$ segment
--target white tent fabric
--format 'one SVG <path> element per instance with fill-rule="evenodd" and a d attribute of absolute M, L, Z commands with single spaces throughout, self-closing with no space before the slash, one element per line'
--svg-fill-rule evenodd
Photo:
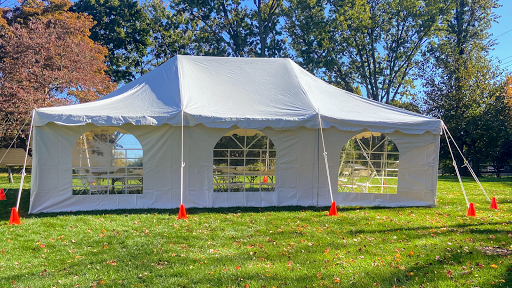
<path fill-rule="evenodd" d="M 396 143 L 400 153 L 399 172 L 397 194 L 347 193 L 334 193 L 334 200 L 340 205 L 423 206 L 435 205 L 439 143 L 441 128 L 441 121 L 363 98 L 332 86 L 313 76 L 289 59 L 259 59 L 177 56 L 159 67 L 95 102 L 59 107 L 37 109 L 34 118 L 34 151 L 30 213 L 65 211 L 140 208 L 175 208 L 180 206 L 180 181 L 181 111 L 184 113 L 185 168 L 184 173 L 184 203 L 186 207 L 317 205 L 330 205 L 330 196 L 319 134 L 321 117 L 323 127 L 332 187 L 337 187 L 340 152 L 349 139 L 361 132 L 385 133 Z M 144 150 L 144 175 L 143 194 L 109 195 L 72 195 L 72 146 L 81 135 L 98 126 L 118 127 L 136 137 Z M 213 149 L 219 138 L 238 129 L 256 129 L 269 136 L 276 148 L 276 192 L 213 192 Z"/>
<path fill-rule="evenodd" d="M 43 108 L 36 111 L 34 126 L 41 126 L 51 121 L 60 125 L 83 125 L 89 123 L 98 125 L 117 126 L 129 123 L 137 125 L 160 125 L 166 123 L 175 126 L 181 125 L 181 110 L 185 116 L 185 125 L 192 126 L 200 123 L 213 128 L 226 128 L 234 125 L 247 129 L 260 129 L 266 127 L 277 129 L 294 129 L 301 126 L 314 129 L 320 128 L 318 114 L 322 115 L 323 127 L 328 128 L 332 126 L 344 131 L 358 131 L 365 129 L 387 133 L 397 130 L 406 133 L 420 134 L 429 131 L 438 135 L 441 130 L 440 121 L 355 95 L 328 84 L 312 75 L 289 59 L 227 58 L 187 56 L 177 56 L 159 67 L 95 102 L 63 107 Z"/>

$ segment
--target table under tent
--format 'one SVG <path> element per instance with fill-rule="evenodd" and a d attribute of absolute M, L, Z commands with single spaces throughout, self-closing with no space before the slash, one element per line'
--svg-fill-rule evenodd
<path fill-rule="evenodd" d="M 182 202 L 187 207 L 270 206 L 300 205 L 305 206 L 329 206 L 334 199 L 338 205 L 425 206 L 435 205 L 439 145 L 441 121 L 367 99 L 332 86 L 312 75 L 289 59 L 239 58 L 176 56 L 159 67 L 94 102 L 67 106 L 37 109 L 34 114 L 32 186 L 30 213 L 87 210 L 143 208 L 177 208 Z"/>

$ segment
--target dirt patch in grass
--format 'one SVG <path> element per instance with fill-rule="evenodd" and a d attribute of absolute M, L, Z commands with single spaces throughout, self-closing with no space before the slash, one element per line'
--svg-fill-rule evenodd
<path fill-rule="evenodd" d="M 512 255 L 512 250 L 509 250 L 505 248 L 495 247 L 478 247 L 477 249 L 481 251 L 486 253 L 488 255 Z"/>

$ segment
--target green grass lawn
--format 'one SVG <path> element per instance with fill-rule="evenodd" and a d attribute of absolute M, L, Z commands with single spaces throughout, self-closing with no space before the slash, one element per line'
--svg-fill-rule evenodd
<path fill-rule="evenodd" d="M 512 287 L 512 202 L 509 192 L 512 187 L 512 178 L 483 178 L 482 182 L 489 195 L 498 198 L 498 211 L 489 209 L 490 204 L 472 180 L 465 179 L 469 200 L 475 203 L 477 217 L 466 217 L 467 207 L 456 177 L 441 177 L 438 186 L 438 205 L 432 208 L 381 208 L 351 207 L 338 209 L 340 217 L 326 217 L 328 207 L 286 207 L 207 209 L 188 209 L 189 221 L 176 220 L 177 210 L 126 210 L 27 215 L 29 194 L 25 189 L 20 208 L 22 226 L 7 226 L 10 210 L 15 204 L 17 189 L 7 191 L 8 201 L 0 201 L 0 287 L 276 287 Z M 6 188 L 7 176 L 0 173 L 0 185 Z"/>

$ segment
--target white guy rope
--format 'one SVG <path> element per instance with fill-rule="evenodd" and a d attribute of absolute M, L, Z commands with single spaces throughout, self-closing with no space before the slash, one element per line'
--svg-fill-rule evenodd
<path fill-rule="evenodd" d="M 26 119 L 25 122 L 20 129 L 15 137 L 0 160 L 0 164 L 2 162 L 5 157 L 12 146 L 15 142 L 17 138 L 20 134 L 22 130 L 25 126 L 28 121 L 28 119 Z"/>
<path fill-rule="evenodd" d="M 184 113 L 182 108 L 181 119 L 181 185 L 180 189 L 181 189 L 180 193 L 181 199 L 181 204 L 183 204 L 183 196 L 184 168 L 185 165 L 184 160 L 184 131 L 184 122 L 183 124 L 184 118 Z"/>
<path fill-rule="evenodd" d="M 478 184 L 480 188 L 486 197 L 489 202 L 491 202 L 491 200 L 487 194 L 485 190 L 479 180 L 469 163 L 466 159 L 461 151 L 457 145 L 454 139 L 444 123 L 443 121 L 442 123 L 443 127 L 446 132 L 450 138 L 453 142 L 458 151 L 463 159 L 465 167 L 466 166 L 467 167 L 474 179 Z"/>
<path fill-rule="evenodd" d="M 27 143 L 27 148 L 25 157 L 24 164 L 21 176 L 20 186 L 19 188 L 17 201 L 16 208 L 17 212 L 19 210 L 20 198 L 21 200 L 22 187 L 26 173 L 25 171 L 28 155 L 30 145 L 30 141 L 32 132 L 33 122 L 35 110 L 35 108 L 32 112 L 32 114 L 28 140 Z"/>
<path fill-rule="evenodd" d="M 327 153 L 325 147 L 323 131 L 322 122 L 321 117 L 319 112 L 319 114 L 320 130 L 322 142 L 324 159 L 325 163 L 328 181 L 330 194 L 331 198 L 331 202 L 333 202 L 332 186 L 331 185 L 330 175 L 328 166 Z"/>
<path fill-rule="evenodd" d="M 461 178 L 453 153 L 449 140 L 447 136 L 447 135 L 446 131 L 444 134 L 448 145 L 451 156 L 453 161 L 453 165 L 456 171 L 457 176 L 464 196 L 468 207 L 469 207 L 469 202 L 466 195 Z M 443 130 L 444 128 L 444 123 L 443 125 Z"/>

